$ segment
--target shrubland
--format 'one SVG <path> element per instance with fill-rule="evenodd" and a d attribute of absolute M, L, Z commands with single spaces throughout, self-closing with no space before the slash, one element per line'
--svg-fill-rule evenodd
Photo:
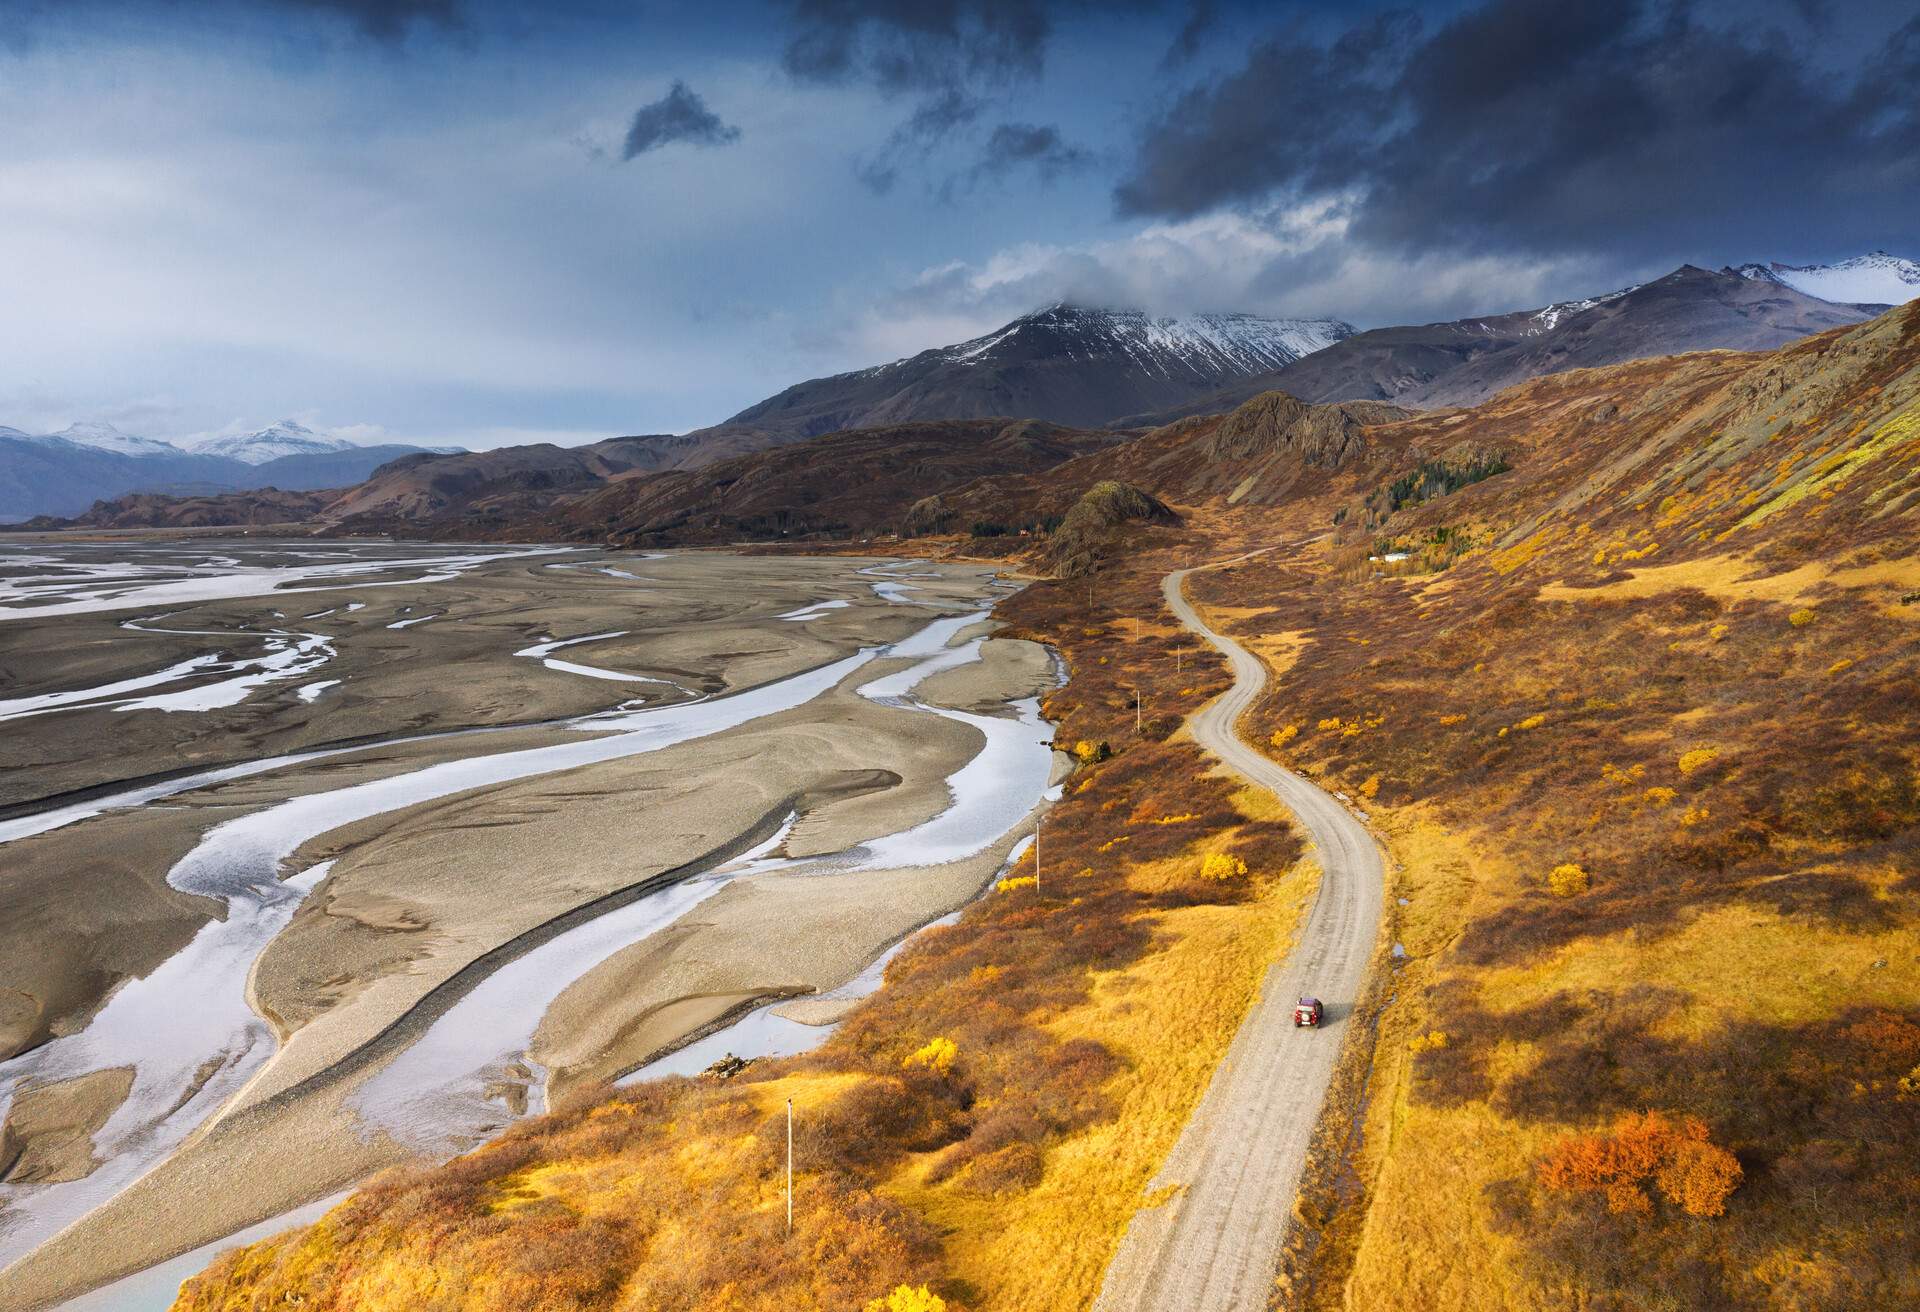
<path fill-rule="evenodd" d="M 1392 934 L 1406 946 L 1381 1022 L 1345 1196 L 1327 1198 L 1324 1241 L 1290 1263 L 1284 1305 L 1380 1308 L 1884 1308 L 1920 1300 L 1920 1077 L 1920 585 L 1920 308 L 1769 354 L 1680 357 L 1535 380 L 1466 415 L 1415 419 L 1371 434 L 1381 462 L 1421 470 L 1419 451 L 1468 439 L 1501 452 L 1513 468 L 1400 507 L 1378 525 L 1330 524 L 1379 478 L 1371 469 L 1261 523 L 1296 544 L 1193 583 L 1253 646 L 1282 628 L 1306 643 L 1245 727 L 1249 739 L 1333 788 L 1375 790 L 1368 807 L 1396 857 Z M 1438 525 L 1467 525 L 1468 548 L 1442 561 L 1368 562 L 1380 537 L 1422 541 Z M 1248 541 L 1252 527 L 1224 515 L 1214 525 L 1223 543 Z"/>

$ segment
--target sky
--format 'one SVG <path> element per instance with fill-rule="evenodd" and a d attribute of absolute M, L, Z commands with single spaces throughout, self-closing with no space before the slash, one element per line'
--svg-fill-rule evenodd
<path fill-rule="evenodd" d="M 1881 248 L 1920 258 L 1920 7 L 1912 0 L 1460 1 L 1426 4 L 1115 0 L 813 0 L 703 5 L 577 0 L 0 0 L 0 424 L 42 432 L 82 419 L 171 440 L 256 429 L 286 416 L 353 439 L 473 446 L 684 431 L 716 422 L 789 384 L 968 338 L 1053 301 L 1342 319 L 1363 327 L 1499 312 L 1609 290 L 1691 263 L 1822 262 Z"/>

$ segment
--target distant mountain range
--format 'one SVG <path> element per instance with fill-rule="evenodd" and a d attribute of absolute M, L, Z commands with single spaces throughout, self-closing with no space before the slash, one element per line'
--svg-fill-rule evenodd
<path fill-rule="evenodd" d="M 1885 280 L 1903 269 L 1915 278 L 1900 301 L 1920 296 L 1920 267 L 1898 260 L 1872 284 L 1838 266 L 1773 273 L 1756 265 L 1712 271 L 1688 265 L 1652 282 L 1587 298 L 1501 315 L 1364 331 L 1276 370 L 1245 377 L 1207 396 L 1173 407 L 1123 416 L 1123 426 L 1150 426 L 1192 415 L 1222 413 L 1265 391 L 1281 390 L 1309 402 L 1384 400 L 1416 408 L 1474 405 L 1521 381 L 1566 370 L 1699 350 L 1770 350 L 1822 330 L 1862 322 L 1887 305 L 1839 303 L 1808 294 L 1786 278 L 1814 286 L 1896 288 Z"/>
<path fill-rule="evenodd" d="M 293 420 L 284 420 L 258 432 L 205 439 L 186 446 L 123 432 L 110 424 L 82 422 L 52 434 L 32 434 L 0 425 L 0 521 L 78 513 L 97 501 L 135 493 L 172 493 L 190 495 L 268 488 L 295 491 L 345 487 L 365 481 L 378 467 L 403 456 L 458 451 L 401 444 L 362 446 L 342 438 L 316 433 Z"/>
<path fill-rule="evenodd" d="M 1054 305 L 974 339 L 871 368 L 799 383 L 713 427 L 683 434 L 616 438 L 578 448 L 538 445 L 442 456 L 412 448 L 352 448 L 289 423 L 185 452 L 98 425 L 40 438 L 0 430 L 0 514 L 29 500 L 34 469 L 11 451 L 107 462 L 88 476 L 95 485 L 201 493 L 176 513 L 164 499 L 129 498 L 96 507 L 85 523 L 127 525 L 287 516 L 344 530 L 505 538 L 533 536 L 657 543 L 880 531 L 915 500 L 947 491 L 963 473 L 1044 479 L 1053 465 L 1192 417 L 1224 414 L 1263 394 L 1282 392 L 1308 404 L 1389 403 L 1399 411 L 1472 405 L 1537 376 L 1705 350 L 1762 351 L 1871 318 L 1884 303 L 1828 300 L 1809 291 L 1910 300 L 1920 295 L 1920 265 L 1881 252 L 1829 266 L 1750 265 L 1712 270 L 1689 266 L 1644 284 L 1509 314 L 1360 332 L 1337 320 L 1282 320 L 1230 314 L 1158 319 L 1139 312 Z M 329 498 L 260 500 L 206 493 L 270 485 L 286 491 L 343 488 Z M 1340 424 L 1379 423 L 1381 411 L 1342 413 Z M 1175 491 L 1185 494 L 1213 486 L 1198 474 Z"/>

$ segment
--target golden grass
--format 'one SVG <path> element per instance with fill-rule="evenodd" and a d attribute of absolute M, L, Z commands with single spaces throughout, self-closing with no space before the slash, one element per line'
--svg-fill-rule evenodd
<path fill-rule="evenodd" d="M 1151 914 L 1158 949 L 1127 968 L 1096 975 L 1090 999 L 1061 1013 L 1050 1026 L 1061 1037 L 1094 1039 L 1120 1054 L 1128 1068 L 1108 1086 L 1121 1114 L 1062 1142 L 1048 1154 L 1043 1181 L 1026 1193 L 988 1197 L 924 1181 L 932 1155 L 913 1161 L 885 1190 L 946 1231 L 947 1273 L 977 1290 L 975 1305 L 1003 1312 L 1044 1312 L 1090 1305 L 1108 1261 L 1134 1211 L 1149 1202 L 1145 1187 L 1176 1140 L 1253 1001 L 1268 965 L 1286 952 L 1317 884 L 1317 871 L 1304 863 L 1282 877 L 1261 879 L 1256 895 L 1241 903 L 1181 907 Z M 1152 885 L 1192 873 L 1198 850 L 1130 871 L 1130 878 Z M 1279 804 L 1248 793 L 1246 809 L 1270 814 Z"/>
<path fill-rule="evenodd" d="M 1910 1008 L 1920 1004 L 1920 971 L 1912 931 L 1902 926 L 1880 933 L 1852 932 L 1750 906 L 1728 906 L 1703 911 L 1677 931 L 1652 937 L 1631 931 L 1573 942 L 1542 960 L 1522 966 L 1491 969 L 1479 976 L 1485 998 L 1500 1010 L 1521 1010 L 1562 991 L 1617 988 L 1623 980 L 1691 995 L 1690 1003 L 1664 1019 L 1659 1028 L 1677 1038 L 1698 1038 L 1731 1021 L 1752 1020 L 1775 1024 L 1800 1024 L 1825 1019 L 1853 1007 Z"/>
<path fill-rule="evenodd" d="M 1527 1283 L 1511 1271 L 1512 1244 L 1482 1227 L 1473 1203 L 1488 1185 L 1525 1167 L 1526 1150 L 1513 1143 L 1506 1152 L 1490 1152 L 1488 1147 L 1511 1141 L 1511 1126 L 1482 1106 L 1468 1115 L 1415 1105 L 1409 1098 L 1413 1035 L 1447 1027 L 1447 1017 L 1422 1015 L 1414 1005 L 1389 1008 L 1381 1023 L 1361 1152 L 1354 1166 L 1373 1196 L 1354 1256 L 1347 1305 L 1356 1308 L 1534 1308 L 1523 1293 Z M 1395 994 L 1412 1000 L 1433 980 L 1434 960 L 1451 944 L 1475 910 L 1481 888 L 1497 880 L 1488 857 L 1468 836 L 1446 827 L 1426 804 L 1373 811 L 1372 824 L 1385 838 L 1395 867 L 1390 887 L 1389 935 L 1408 952 L 1395 981 Z"/>

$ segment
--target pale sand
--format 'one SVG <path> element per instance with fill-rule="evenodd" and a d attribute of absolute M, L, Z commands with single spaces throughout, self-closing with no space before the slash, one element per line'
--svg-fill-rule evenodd
<path fill-rule="evenodd" d="M 872 705 L 845 688 L 793 711 L 661 752 L 433 802 L 327 835 L 292 865 L 339 854 L 332 874 L 258 962 L 249 986 L 262 1011 L 293 1035 L 226 1114 L 136 1185 L 0 1277 L 0 1300 L 28 1305 L 67 1296 L 340 1188 L 405 1157 L 397 1145 L 356 1135 L 342 1101 L 460 992 L 476 957 L 514 950 L 574 907 L 694 861 L 719 862 L 797 801 L 804 813 L 787 844 L 794 855 L 837 850 L 927 819 L 946 805 L 945 777 L 978 748 L 978 732 L 945 719 Z M 1011 838 L 975 860 L 936 870 L 738 882 L 696 909 L 698 919 L 613 957 L 565 992 L 540 1029 L 538 1051 L 560 1069 L 555 1090 L 632 1067 L 754 997 L 829 989 L 852 977 L 892 941 L 972 897 L 997 867 Z M 916 630 L 939 612 L 880 602 L 847 563 L 707 557 L 628 565 L 635 573 L 685 571 L 670 622 L 642 630 L 650 616 L 618 589 L 650 586 L 576 571 L 600 597 L 533 627 L 516 619 L 495 645 L 633 626 L 630 637 L 567 649 L 584 663 L 732 688 L 774 678 Z M 175 906 L 155 961 L 198 925 L 197 901 L 166 890 L 160 876 L 206 818 L 204 800 L 157 826 L 154 815 L 99 818 L 13 847 L 64 842 L 63 855 L 116 824 L 164 838 L 127 862 L 121 880 Z M 410 745 L 217 789 L 221 813 L 455 754 L 552 740 L 554 730 L 528 729 L 461 741 L 458 749 Z M 981 664 L 935 677 L 919 693 L 947 704 L 979 710 L 1037 692 L 1051 677 L 1047 654 L 1029 644 L 993 642 Z M 633 687 L 554 673 L 527 659 L 489 674 L 494 692 L 468 691 L 468 706 L 494 704 L 522 678 L 595 684 L 605 706 Z M 939 590 L 977 606 L 982 570 L 949 568 Z M 798 624 L 771 617 L 837 595 L 854 604 Z M 856 686 L 889 668 L 876 662 L 847 681 Z M 439 620 L 391 635 L 431 635 Z"/>
<path fill-rule="evenodd" d="M 31 1089 L 16 1096 L 0 1129 L 0 1180 L 12 1183 L 58 1182 L 83 1178 L 93 1167 L 92 1136 L 124 1101 L 132 1085 L 133 1069 L 124 1067 L 97 1071 Z"/>

